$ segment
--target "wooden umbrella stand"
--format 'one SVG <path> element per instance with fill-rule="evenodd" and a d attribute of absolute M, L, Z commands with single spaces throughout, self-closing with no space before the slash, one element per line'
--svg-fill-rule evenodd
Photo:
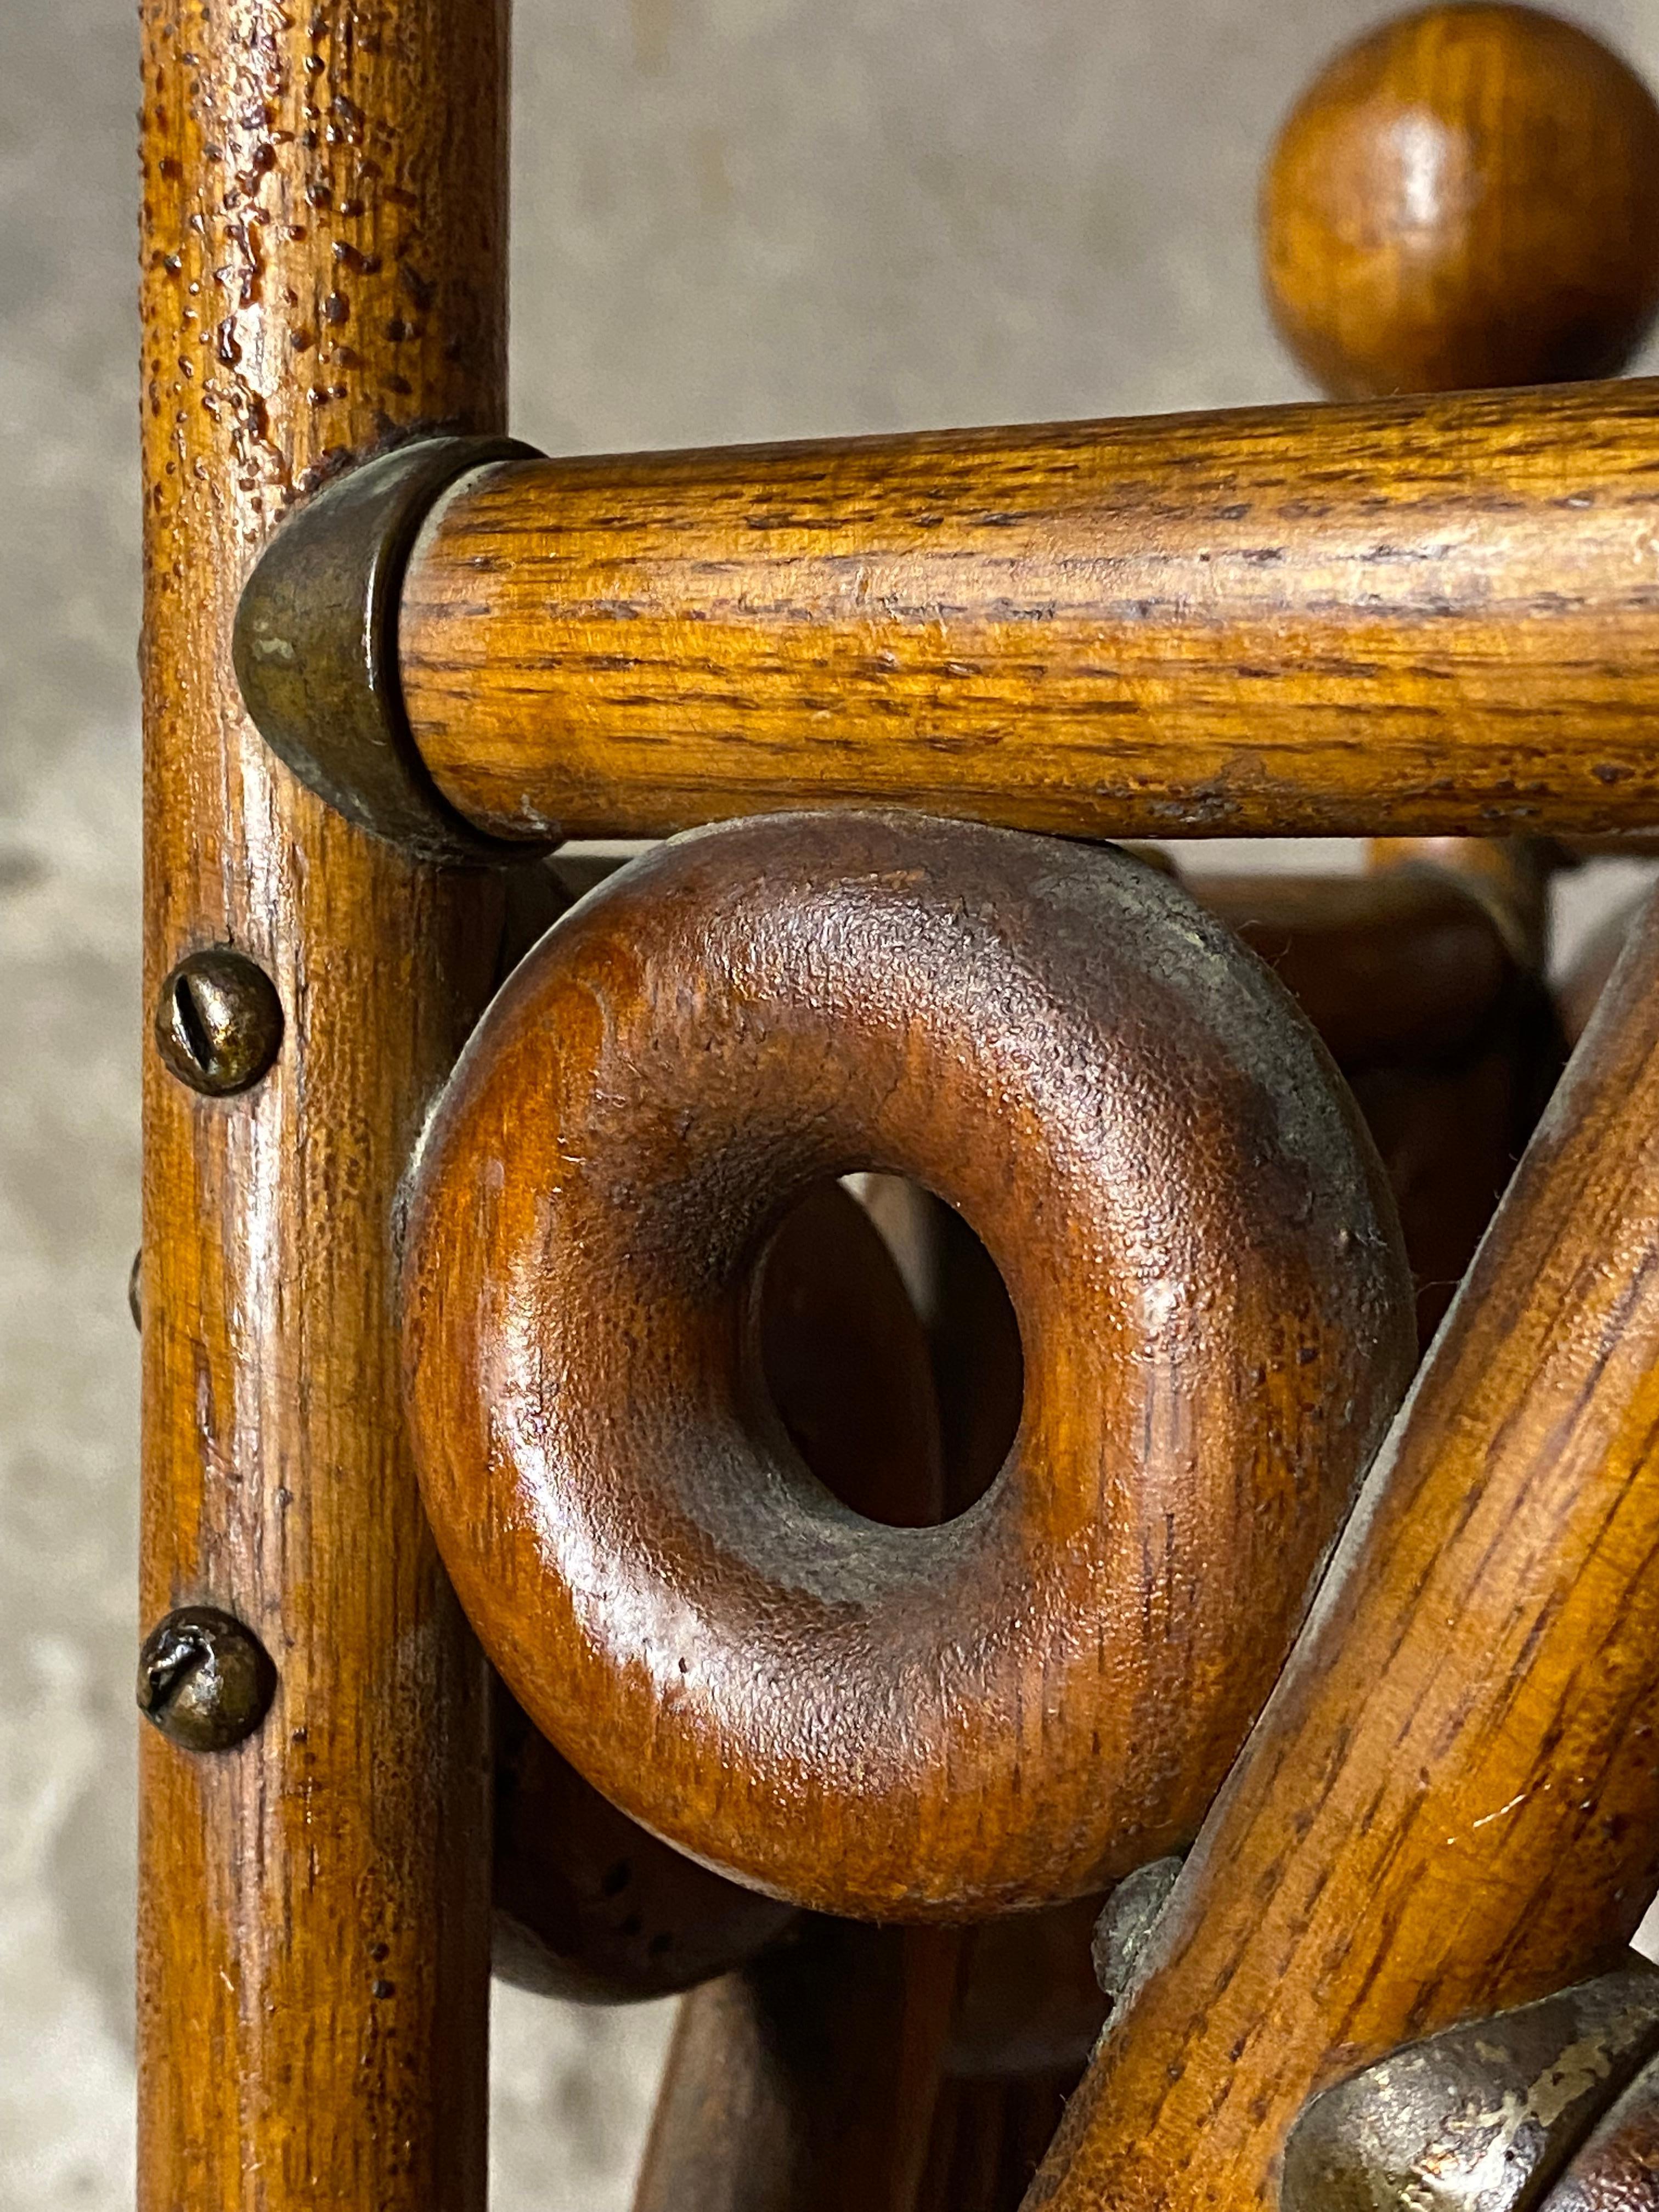
<path fill-rule="evenodd" d="M 138 2212 L 484 2212 L 489 1975 L 598 2002 L 689 1991 L 637 2198 L 641 2212 L 1656 2212 L 1659 1978 L 1627 1948 L 1659 1877 L 1659 918 L 1551 995 L 1547 885 L 1583 850 L 1659 834 L 1659 381 L 1613 381 L 1659 307 L 1659 109 L 1616 57 L 1553 16 L 1485 3 L 1402 17 L 1338 58 L 1292 114 L 1267 175 L 1265 261 L 1285 336 L 1341 405 L 568 461 L 505 437 L 506 0 L 143 0 L 144 1153 Z M 1103 841 L 1322 832 L 1374 840 L 1364 874 L 1292 886 Z M 623 869 L 552 854 L 570 836 L 674 837 Z M 847 1178 L 908 1177 L 896 1242 Z"/>

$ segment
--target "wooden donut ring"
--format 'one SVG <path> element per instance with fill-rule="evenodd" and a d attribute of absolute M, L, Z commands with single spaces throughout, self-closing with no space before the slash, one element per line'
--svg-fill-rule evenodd
<path fill-rule="evenodd" d="M 1270 974 L 1169 878 L 1121 854 L 916 817 L 836 815 L 755 819 L 675 840 L 573 908 L 507 983 L 462 1057 L 414 1174 L 404 1281 L 407 1405 L 429 1515 L 462 1601 L 504 1677 L 542 1729 L 611 1801 L 678 1845 L 752 1886 L 850 1917 L 975 1917 L 1083 1893 L 1188 1841 L 1277 1672 L 1345 1506 L 1411 1369 L 1410 1292 L 1392 1207 L 1369 1140 L 1322 1047 Z M 1005 1277 L 1025 1343 L 1025 1411 L 1008 1463 L 983 1498 L 939 1528 L 886 1528 L 853 1515 L 804 1470 L 757 1382 L 750 1265 L 773 1224 L 811 1182 L 867 1165 L 929 1185 L 974 1224 Z"/>
<path fill-rule="evenodd" d="M 537 1730 L 498 1678 L 495 1682 L 495 1825 L 492 1967 L 497 1978 L 538 1993 L 588 2003 L 628 2003 L 675 1995 L 728 1973 L 763 1951 L 797 1917 L 790 1905 L 723 1879 L 648 1833 L 593 1789 Z"/>
<path fill-rule="evenodd" d="M 629 2002 L 681 1992 L 738 1966 L 770 1944 L 793 1917 L 793 1907 L 723 1879 L 648 1833 L 598 1793 L 537 1730 L 497 1677 L 495 1681 L 494 1966 L 498 1977 L 543 1993 L 592 2002 Z M 836 1183 L 813 1189 L 770 1239 L 756 1278 L 763 1366 L 779 1415 L 810 1467 L 847 1504 L 896 1525 L 922 1526 L 938 1519 L 943 1489 L 938 1422 L 927 1337 L 889 1249 L 863 1206 Z"/>

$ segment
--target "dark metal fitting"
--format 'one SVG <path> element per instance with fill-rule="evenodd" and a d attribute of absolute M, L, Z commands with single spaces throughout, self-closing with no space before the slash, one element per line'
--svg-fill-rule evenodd
<path fill-rule="evenodd" d="M 240 1621 L 216 1607 L 200 1606 L 174 1610 L 153 1629 L 141 1649 L 136 1697 L 141 1711 L 174 1743 L 191 1751 L 210 1752 L 230 1748 L 253 1732 L 264 1717 L 276 1690 L 276 1669 L 258 1638 Z"/>
<path fill-rule="evenodd" d="M 1659 2204 L 1659 2063 L 1650 2063 L 1600 2121 L 1547 2197 L 1548 2212 L 1653 2212 Z"/>
<path fill-rule="evenodd" d="M 127 1300 L 129 1310 L 135 1327 L 143 1334 L 143 1251 L 142 1247 L 134 1253 L 127 1283 Z"/>
<path fill-rule="evenodd" d="M 396 448 L 335 478 L 289 514 L 266 544 L 241 593 L 234 631 L 234 663 L 246 709 L 268 745 L 301 780 L 355 824 L 427 860 L 494 866 L 532 857 L 534 847 L 487 837 L 447 804 L 425 767 L 408 723 L 398 671 L 398 618 L 403 579 L 420 529 L 441 495 L 464 477 L 495 462 L 542 458 L 532 447 L 507 438 L 448 436 L 420 440 Z"/>
<path fill-rule="evenodd" d="M 155 1012 L 154 1030 L 159 1050 L 172 1073 L 196 1091 L 213 1097 L 228 1096 L 250 1088 L 270 1069 L 281 1045 L 284 1025 L 282 1002 L 271 980 L 254 961 L 228 947 L 216 947 L 191 953 L 178 963 L 163 981 Z"/>
<path fill-rule="evenodd" d="M 1630 1966 L 1543 2000 L 1407 2045 L 1309 2100 L 1287 2139 L 1279 2202 L 1282 2212 L 1528 2212 L 1538 2204 L 1590 2130 L 1659 2048 L 1659 1970 L 1632 1953 Z"/>
<path fill-rule="evenodd" d="M 1185 1861 L 1179 1853 L 1152 1862 L 1130 1873 L 1113 1889 L 1096 1922 L 1091 1942 L 1091 1958 L 1097 1984 L 1115 2008 L 1127 1993 Z"/>

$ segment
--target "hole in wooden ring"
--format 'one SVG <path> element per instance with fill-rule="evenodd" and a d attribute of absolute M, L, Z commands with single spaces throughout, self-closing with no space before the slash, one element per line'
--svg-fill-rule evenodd
<path fill-rule="evenodd" d="M 755 1356 L 770 1410 L 809 1471 L 848 1507 L 884 1526 L 927 1527 L 956 1517 L 986 1492 L 1006 1462 L 1018 1430 L 1024 1400 L 1024 1363 L 1018 1320 L 1000 1272 L 975 1231 L 949 1202 L 905 1176 L 863 1171 L 817 1184 L 791 1208 L 768 1241 L 754 1270 Z"/>

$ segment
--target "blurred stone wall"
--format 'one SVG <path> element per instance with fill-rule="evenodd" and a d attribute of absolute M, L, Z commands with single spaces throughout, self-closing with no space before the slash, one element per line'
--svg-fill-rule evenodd
<path fill-rule="evenodd" d="M 1294 394 L 1256 293 L 1251 224 L 1256 170 L 1279 112 L 1321 55 L 1382 11 L 1359 0 L 520 0 L 514 427 L 557 451 L 1195 407 Z M 136 1347 L 125 1291 L 137 1227 L 137 836 L 134 33 L 131 0 L 0 0 L 0 2212 L 114 2212 L 130 2203 Z M 508 1995 L 496 2007 L 496 2212 L 610 2212 L 624 2205 L 667 2012 L 584 2013 Z M 1576 11 L 1659 78 L 1656 0 L 1599 0 Z"/>

